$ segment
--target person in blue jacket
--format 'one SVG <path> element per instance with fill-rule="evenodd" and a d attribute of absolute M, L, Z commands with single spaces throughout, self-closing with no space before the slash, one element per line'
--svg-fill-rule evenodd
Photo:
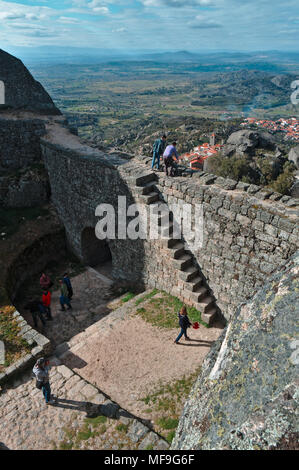
<path fill-rule="evenodd" d="M 187 328 L 191 326 L 192 326 L 192 324 L 189 319 L 187 314 L 187 310 L 185 306 L 182 306 L 181 310 L 178 313 L 179 320 L 179 324 L 181 328 L 181 332 L 180 333 L 174 342 L 176 343 L 174 344 L 178 344 L 180 339 L 184 334 L 185 338 L 185 339 L 189 340 L 190 339 L 187 335 Z"/>
<path fill-rule="evenodd" d="M 68 292 L 68 296 L 69 300 L 71 300 L 73 295 L 73 291 L 72 286 L 70 279 L 68 275 L 68 273 L 64 273 L 63 278 L 63 282 L 66 284 Z"/>
<path fill-rule="evenodd" d="M 154 169 L 155 164 L 158 171 L 160 168 L 160 158 L 163 154 L 166 146 L 166 137 L 164 134 L 162 137 L 156 140 L 155 141 L 153 147 L 153 155 L 152 164 L 151 168 Z"/>

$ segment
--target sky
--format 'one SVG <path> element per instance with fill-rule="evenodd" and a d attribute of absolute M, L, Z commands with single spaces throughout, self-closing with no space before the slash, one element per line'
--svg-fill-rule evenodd
<path fill-rule="evenodd" d="M 184 50 L 204 52 L 211 50 L 259 51 L 274 50 L 298 51 L 299 25 L 299 0 L 130 0 L 34 0 L 4 1 L 0 0 L 0 48 L 11 51 L 16 47 L 22 46 L 89 47 L 103 49 L 116 49 L 129 51 L 144 50 Z"/>

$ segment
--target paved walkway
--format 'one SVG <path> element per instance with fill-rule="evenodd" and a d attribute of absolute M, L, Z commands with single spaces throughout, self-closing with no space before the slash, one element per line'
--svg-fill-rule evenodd
<path fill-rule="evenodd" d="M 99 275 L 95 270 L 90 269 L 72 279 L 74 294 L 72 301 L 73 310 L 67 310 L 62 313 L 59 301 L 60 291 L 53 292 L 51 306 L 53 321 L 47 322 L 45 328 L 39 327 L 39 331 L 51 340 L 54 347 L 59 344 L 67 341 L 75 335 L 84 330 L 89 326 L 105 316 L 111 311 L 107 306 L 107 302 L 112 299 L 109 289 L 111 285 L 111 281 L 103 275 Z M 20 311 L 29 324 L 33 326 L 31 314 L 24 310 L 21 305 Z"/>
<path fill-rule="evenodd" d="M 31 378 L 30 371 L 14 383 L 13 387 L 0 393 L 0 443 L 10 449 L 17 450 L 26 450 L 77 449 L 144 449 L 148 448 L 161 449 L 168 449 L 168 444 L 143 423 L 112 402 L 95 387 L 75 374 L 68 368 L 60 363 L 56 358 L 52 358 L 51 362 L 53 366 L 50 372 L 50 380 L 53 394 L 57 397 L 57 402 L 54 406 L 46 405 L 41 391 L 35 388 L 35 379 Z"/>

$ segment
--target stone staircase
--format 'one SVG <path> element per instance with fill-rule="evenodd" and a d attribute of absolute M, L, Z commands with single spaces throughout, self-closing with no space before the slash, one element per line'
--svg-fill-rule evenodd
<path fill-rule="evenodd" d="M 201 312 L 202 320 L 211 325 L 217 316 L 217 308 L 215 301 L 208 288 L 204 286 L 203 279 L 200 274 L 199 269 L 195 266 L 192 254 L 186 250 L 185 245 L 182 240 L 173 237 L 174 224 L 173 223 L 173 215 L 171 211 L 167 217 L 170 220 L 169 227 L 160 229 L 163 235 L 162 243 L 167 250 L 172 261 L 173 267 L 178 271 L 179 285 L 171 289 L 170 293 L 178 297 L 185 303 L 194 307 Z M 156 177 L 154 173 L 146 173 L 134 178 L 135 186 L 135 192 L 137 196 L 137 201 L 149 205 L 153 205 L 153 211 L 159 214 L 158 223 L 161 227 L 165 215 L 161 215 L 159 198 L 159 194 L 156 187 Z"/>

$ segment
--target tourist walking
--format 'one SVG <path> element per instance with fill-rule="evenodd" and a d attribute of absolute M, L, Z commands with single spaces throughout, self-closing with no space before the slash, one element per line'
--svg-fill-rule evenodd
<path fill-rule="evenodd" d="M 42 302 L 45 312 L 48 321 L 49 320 L 53 320 L 51 312 L 51 306 L 50 308 L 51 302 L 51 292 L 48 290 L 44 290 L 43 293 L 42 298 Z"/>
<path fill-rule="evenodd" d="M 51 280 L 49 276 L 48 276 L 44 273 L 43 272 L 40 278 L 40 285 L 43 290 L 47 290 L 51 287 L 53 286 L 53 282 Z"/>
<path fill-rule="evenodd" d="M 70 300 L 68 296 L 68 290 L 66 285 L 62 279 L 59 280 L 61 293 L 60 298 L 61 311 L 65 311 L 65 305 L 67 305 L 68 310 L 72 309 L 72 307 L 70 303 Z"/>
<path fill-rule="evenodd" d="M 55 401 L 51 395 L 51 390 L 49 380 L 49 369 L 50 371 L 49 361 L 44 358 L 39 358 L 34 366 L 33 371 L 36 377 L 36 384 L 37 388 L 42 389 L 45 400 L 47 405 L 50 405 L 55 404 Z"/>
<path fill-rule="evenodd" d="M 68 292 L 68 298 L 71 300 L 73 296 L 73 291 L 71 281 L 68 275 L 68 273 L 64 273 L 63 278 L 63 282 L 66 284 Z"/>
<path fill-rule="evenodd" d="M 169 176 L 168 174 L 168 170 L 170 167 L 170 176 L 173 176 L 174 176 L 177 169 L 177 165 L 174 160 L 174 159 L 178 160 L 179 156 L 176 149 L 176 142 L 171 143 L 173 144 L 167 146 L 163 154 L 163 156 L 165 167 L 165 172 L 166 176 Z"/>
<path fill-rule="evenodd" d="M 46 322 L 43 315 L 44 309 L 42 302 L 38 300 L 34 300 L 32 299 L 24 306 L 25 310 L 29 310 L 31 313 L 35 329 L 36 328 L 38 328 L 38 319 L 40 320 L 43 326 L 45 326 Z"/>
<path fill-rule="evenodd" d="M 160 168 L 160 158 L 163 154 L 166 146 L 166 135 L 164 135 L 160 138 L 155 140 L 154 144 L 153 145 L 153 156 L 151 168 L 154 169 L 155 165 L 157 170 L 161 169 Z"/>
<path fill-rule="evenodd" d="M 177 344 L 178 344 L 180 339 L 184 334 L 185 338 L 185 339 L 189 340 L 190 339 L 187 335 L 187 328 L 191 326 L 192 326 L 192 324 L 189 319 L 187 314 L 187 310 L 185 306 L 182 306 L 181 310 L 178 312 L 179 324 L 181 328 L 180 334 L 178 336 L 174 342 Z"/>

